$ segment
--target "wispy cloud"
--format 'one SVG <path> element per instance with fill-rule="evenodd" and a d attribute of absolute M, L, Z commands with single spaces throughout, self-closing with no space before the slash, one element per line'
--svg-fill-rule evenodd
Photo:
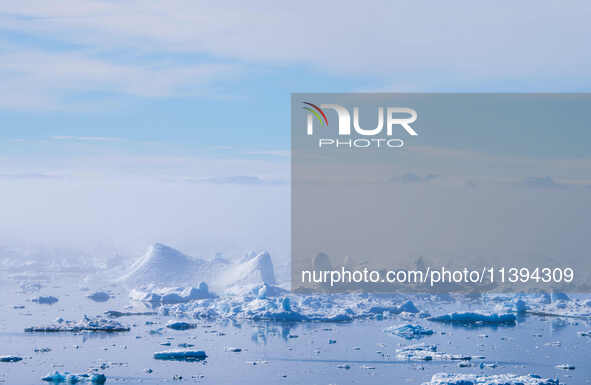
<path fill-rule="evenodd" d="M 523 179 L 520 184 L 524 186 L 529 188 L 544 189 L 563 189 L 567 187 L 567 184 L 560 183 L 555 180 L 549 176 L 543 177 L 528 177 Z"/>
<path fill-rule="evenodd" d="M 125 140 L 124 138 L 114 137 L 87 136 L 52 136 L 51 139 L 54 140 L 72 141 L 87 142 L 120 142 Z"/>
<path fill-rule="evenodd" d="M 440 177 L 438 175 L 432 173 L 424 175 L 421 175 L 413 173 L 406 173 L 402 175 L 390 178 L 389 182 L 412 183 L 424 183 L 432 181 Z"/>
<path fill-rule="evenodd" d="M 241 175 L 236 176 L 211 177 L 205 178 L 185 178 L 185 182 L 198 183 L 204 183 L 222 185 L 226 184 L 239 185 L 276 185 L 285 184 L 285 181 L 277 179 L 265 179 L 257 176 Z"/>
<path fill-rule="evenodd" d="M 282 157 L 289 157 L 291 153 L 289 150 L 260 150 L 258 151 L 249 151 L 245 154 L 250 155 L 264 155 Z"/>

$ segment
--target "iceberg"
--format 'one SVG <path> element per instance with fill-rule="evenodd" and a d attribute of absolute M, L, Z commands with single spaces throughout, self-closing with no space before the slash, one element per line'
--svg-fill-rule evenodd
<path fill-rule="evenodd" d="M 385 329 L 385 332 L 391 333 L 409 340 L 417 338 L 421 338 L 425 336 L 431 335 L 434 333 L 433 330 L 425 328 L 419 325 L 405 324 L 407 325 L 395 326 Z"/>
<path fill-rule="evenodd" d="M 467 361 L 472 359 L 472 355 L 458 354 L 451 354 L 439 352 L 436 345 L 431 345 L 420 344 L 416 345 L 411 345 L 396 350 L 397 359 L 413 361 Z"/>
<path fill-rule="evenodd" d="M 53 296 L 40 296 L 35 298 L 34 298 L 30 301 L 40 304 L 48 304 L 50 305 L 55 303 L 58 302 L 58 298 L 57 298 Z"/>
<path fill-rule="evenodd" d="M 96 302 L 105 302 L 109 300 L 110 299 L 110 295 L 108 293 L 100 291 L 99 291 L 87 296 L 87 298 L 88 298 Z"/>
<path fill-rule="evenodd" d="M 23 359 L 23 358 L 18 356 L 12 355 L 8 355 L 6 356 L 0 356 L 0 362 L 15 362 L 22 361 Z"/>
<path fill-rule="evenodd" d="M 177 250 L 171 247 L 156 242 L 154 245 L 150 246 L 144 256 L 134 263 L 128 272 L 117 280 L 124 282 L 133 286 L 148 285 L 152 284 L 159 286 L 182 285 L 189 283 L 193 283 L 200 272 L 200 268 L 207 262 L 197 259 L 193 259 Z"/>
<path fill-rule="evenodd" d="M 68 383 L 72 384 L 85 382 L 95 384 L 104 384 L 106 381 L 106 375 L 97 373 L 85 374 L 72 374 L 68 372 L 61 373 L 57 371 L 45 376 L 40 380 L 56 384 L 61 383 Z"/>
<path fill-rule="evenodd" d="M 175 330 L 184 330 L 193 329 L 197 327 L 197 325 L 193 323 L 191 323 L 180 321 L 176 321 L 176 322 L 171 320 L 167 323 L 166 327 Z"/>
<path fill-rule="evenodd" d="M 80 332 L 84 331 L 93 332 L 123 332 L 128 331 L 131 329 L 116 321 L 100 317 L 90 318 L 85 315 L 82 320 L 77 322 L 60 320 L 54 324 L 43 326 L 35 326 L 27 328 L 23 331 L 28 332 L 41 332 L 45 333 L 52 332 Z"/>
<path fill-rule="evenodd" d="M 201 282 L 198 287 L 176 287 L 170 288 L 170 287 L 146 289 L 133 289 L 130 293 L 130 297 L 134 300 L 142 302 L 165 304 L 173 304 L 184 303 L 202 299 L 211 298 L 215 297 L 209 290 L 207 284 L 203 282 Z"/>
<path fill-rule="evenodd" d="M 154 353 L 153 358 L 159 360 L 165 360 L 188 361 L 198 361 L 203 360 L 207 358 L 205 351 L 183 350 L 167 350 L 169 351 L 158 352 Z"/>
<path fill-rule="evenodd" d="M 423 383 L 423 385 L 560 385 L 559 380 L 557 379 L 544 379 L 537 375 L 532 374 L 528 375 L 524 375 L 504 374 L 487 376 L 485 375 L 440 373 L 433 375 L 431 381 Z"/>
<path fill-rule="evenodd" d="M 480 325 L 516 325 L 516 317 L 513 313 L 499 314 L 494 313 L 490 314 L 486 314 L 474 312 L 456 312 L 448 314 L 428 318 L 428 321 L 464 325 L 471 325 L 475 326 Z"/>

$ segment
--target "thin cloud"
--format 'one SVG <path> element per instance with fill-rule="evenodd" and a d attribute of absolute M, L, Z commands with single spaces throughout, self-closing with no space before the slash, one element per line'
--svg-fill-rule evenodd
<path fill-rule="evenodd" d="M 231 184 L 232 185 L 275 185 L 284 184 L 285 182 L 281 180 L 274 180 L 264 179 L 257 176 L 241 175 L 236 176 L 214 177 L 203 178 L 197 179 L 189 178 L 185 178 L 185 181 L 193 183 L 201 183 L 221 185 Z"/>
<path fill-rule="evenodd" d="M 440 177 L 439 175 L 430 173 L 425 175 L 420 175 L 413 173 L 407 173 L 400 176 L 395 176 L 389 179 L 390 182 L 409 183 L 423 183 L 430 182 Z"/>
<path fill-rule="evenodd" d="M 72 141 L 89 142 L 120 142 L 126 140 L 118 137 L 111 137 L 89 136 L 52 136 L 51 139 L 54 140 Z"/>
<path fill-rule="evenodd" d="M 543 177 L 529 177 L 525 178 L 521 181 L 521 185 L 529 188 L 540 189 L 563 189 L 567 187 L 567 185 L 556 181 L 550 176 Z"/>

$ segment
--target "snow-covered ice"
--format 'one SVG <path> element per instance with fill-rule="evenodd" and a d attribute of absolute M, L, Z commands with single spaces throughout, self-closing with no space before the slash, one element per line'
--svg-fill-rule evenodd
<path fill-rule="evenodd" d="M 480 325 L 487 324 L 502 325 L 500 324 L 509 325 L 515 325 L 516 321 L 516 315 L 511 313 L 501 314 L 494 313 L 488 314 L 476 312 L 454 312 L 451 313 L 428 318 L 429 321 L 465 325 Z"/>
<path fill-rule="evenodd" d="M 25 329 L 25 332 L 79 332 L 83 331 L 98 332 L 120 332 L 129 331 L 130 328 L 116 321 L 98 316 L 93 318 L 91 318 L 85 315 L 81 321 L 69 321 L 59 320 L 55 323 L 43 326 L 33 326 Z"/>
<path fill-rule="evenodd" d="M 61 383 L 67 383 L 72 384 L 85 382 L 95 384 L 104 384 L 106 381 L 106 377 L 104 374 L 94 373 L 74 374 L 67 372 L 62 373 L 55 371 L 54 373 L 50 373 L 40 380 L 56 384 Z"/>
<path fill-rule="evenodd" d="M 205 351 L 199 350 L 168 350 L 154 353 L 153 358 L 159 360 L 166 360 L 189 361 L 196 361 L 203 360 L 207 358 Z"/>
<path fill-rule="evenodd" d="M 461 374 L 439 373 L 434 375 L 433 374 L 431 381 L 423 383 L 423 385 L 558 385 L 560 384 L 559 380 L 555 379 L 542 378 L 536 375 L 521 375 L 507 374 L 489 375 L 491 376 L 472 374 Z"/>
<path fill-rule="evenodd" d="M 406 339 L 413 339 L 431 335 L 434 333 L 433 330 L 424 327 L 420 325 L 404 324 L 406 325 L 394 326 L 385 329 L 385 332 L 393 334 L 402 337 Z"/>

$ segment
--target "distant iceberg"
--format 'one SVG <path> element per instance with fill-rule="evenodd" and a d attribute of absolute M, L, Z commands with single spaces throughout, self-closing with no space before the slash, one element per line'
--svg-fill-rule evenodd
<path fill-rule="evenodd" d="M 188 361 L 196 361 L 203 360 L 207 358 L 205 351 L 183 350 L 171 350 L 167 351 L 159 352 L 154 353 L 153 358 L 159 360 L 165 360 Z"/>
<path fill-rule="evenodd" d="M 490 324 L 501 325 L 499 324 L 511 325 L 515 325 L 516 321 L 516 317 L 514 313 L 498 314 L 494 313 L 490 314 L 486 314 L 474 312 L 456 312 L 448 314 L 428 318 L 429 321 L 447 323 L 466 325 Z"/>
<path fill-rule="evenodd" d="M 27 328 L 23 331 L 30 333 L 35 332 L 49 333 L 52 332 L 79 332 L 83 331 L 96 332 L 122 332 L 129 331 L 130 328 L 116 321 L 100 317 L 90 318 L 84 315 L 83 319 L 77 322 L 71 321 L 64 321 L 60 319 L 56 323 L 44 326 L 35 326 Z"/>
<path fill-rule="evenodd" d="M 171 304 L 184 303 L 201 299 L 211 298 L 215 297 L 209 290 L 207 285 L 204 282 L 200 283 L 198 288 L 190 286 L 185 288 L 181 287 L 171 288 L 166 287 L 162 288 L 156 288 L 134 289 L 130 292 L 130 297 L 134 300 L 144 302 L 163 304 Z"/>
<path fill-rule="evenodd" d="M 132 265 L 128 271 L 116 280 L 134 288 L 132 298 L 148 302 L 171 303 L 179 303 L 211 297 L 208 290 L 203 290 L 202 286 L 204 282 L 218 292 L 223 293 L 237 293 L 262 284 L 275 285 L 276 282 L 273 263 L 268 252 L 250 253 L 239 261 L 233 262 L 219 256 L 210 261 L 190 257 L 175 249 L 157 242 L 148 248 L 147 252 Z M 179 291 L 187 289 L 194 291 L 188 295 Z M 170 292 L 170 287 L 178 287 L 182 289 Z"/>
<path fill-rule="evenodd" d="M 410 339 L 421 338 L 425 336 L 433 335 L 433 330 L 423 327 L 420 325 L 405 324 L 407 325 L 396 326 L 385 329 L 385 332 L 393 334 L 406 339 Z"/>

